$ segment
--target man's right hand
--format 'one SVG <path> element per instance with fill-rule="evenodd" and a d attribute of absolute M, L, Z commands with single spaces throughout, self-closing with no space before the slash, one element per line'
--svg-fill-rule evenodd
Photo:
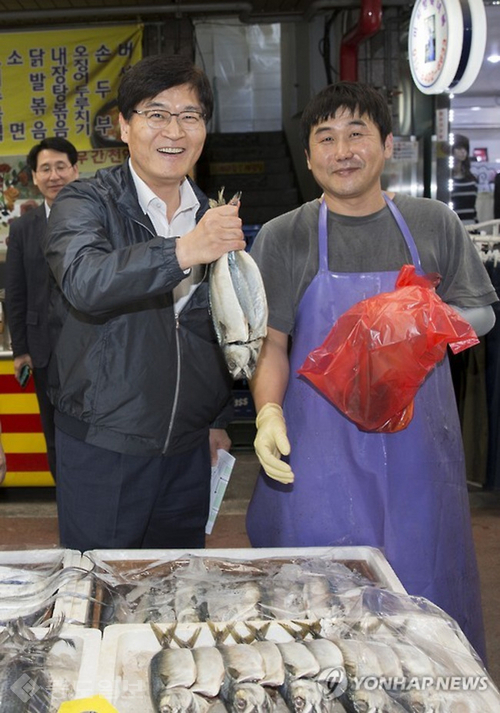
<path fill-rule="evenodd" d="M 193 230 L 176 239 L 176 253 L 180 268 L 185 270 L 199 264 L 208 264 L 216 260 L 224 254 L 233 250 L 244 250 L 246 246 L 245 238 L 242 229 L 242 221 L 238 214 L 239 205 L 222 205 L 207 211 Z"/>
<path fill-rule="evenodd" d="M 269 477 L 287 485 L 294 481 L 294 475 L 289 464 L 280 459 L 280 455 L 288 455 L 291 449 L 287 435 L 286 426 L 281 406 L 275 403 L 266 403 L 259 411 L 256 419 L 257 433 L 254 443 L 255 452 L 264 470 Z"/>
<path fill-rule="evenodd" d="M 14 371 L 16 379 L 19 379 L 21 370 L 24 365 L 28 365 L 31 370 L 33 370 L 33 365 L 31 357 L 29 354 L 26 354 L 15 357 L 13 361 L 14 367 Z"/>

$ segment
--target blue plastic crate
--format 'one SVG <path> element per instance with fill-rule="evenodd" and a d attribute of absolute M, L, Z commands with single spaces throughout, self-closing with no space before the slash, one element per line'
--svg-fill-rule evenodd
<path fill-rule="evenodd" d="M 254 420 L 256 416 L 253 400 L 249 390 L 241 389 L 233 389 L 234 408 L 235 420 Z"/>

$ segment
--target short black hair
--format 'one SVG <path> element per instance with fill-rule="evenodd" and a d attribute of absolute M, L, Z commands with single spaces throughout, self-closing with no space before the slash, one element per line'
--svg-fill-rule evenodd
<path fill-rule="evenodd" d="M 213 93 L 208 78 L 203 70 L 193 64 L 190 59 L 181 55 L 152 55 L 141 60 L 125 72 L 121 80 L 118 92 L 118 108 L 126 121 L 130 120 L 134 109 L 144 100 L 154 98 L 160 93 L 167 89 L 185 84 L 191 86 L 197 93 L 206 121 L 210 121 L 213 111 Z"/>
<path fill-rule="evenodd" d="M 360 82 L 342 81 L 327 86 L 311 99 L 305 108 L 301 118 L 300 131 L 301 138 L 304 148 L 309 152 L 309 141 L 311 130 L 320 123 L 335 115 L 338 109 L 345 109 L 352 115 L 357 113 L 361 116 L 366 115 L 374 122 L 380 131 L 382 143 L 384 143 L 388 135 L 392 133 L 392 119 L 388 104 L 380 92 L 372 86 Z"/>
<path fill-rule="evenodd" d="M 26 162 L 31 171 L 36 172 L 39 153 L 44 150 L 52 150 L 66 154 L 72 166 L 76 165 L 78 158 L 78 152 L 74 145 L 63 137 L 47 137 L 31 148 L 27 156 Z"/>

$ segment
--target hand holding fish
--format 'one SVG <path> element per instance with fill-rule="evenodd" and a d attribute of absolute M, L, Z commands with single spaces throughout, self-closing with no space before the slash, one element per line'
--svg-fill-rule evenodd
<path fill-rule="evenodd" d="M 267 332 L 267 320 L 268 314 L 266 294 L 260 271 L 252 257 L 243 249 L 226 251 L 209 266 L 209 292 L 210 306 L 216 334 L 229 370 L 234 379 L 251 378 L 254 373 L 264 338 Z M 219 192 L 217 201 L 210 200 L 211 209 L 208 213 L 214 213 L 224 207 L 234 208 L 239 205 L 241 192 L 236 193 L 225 207 L 224 187 Z"/>
<path fill-rule="evenodd" d="M 179 264 L 183 270 L 199 264 L 207 264 L 216 260 L 226 253 L 235 250 L 243 250 L 247 247 L 242 229 L 242 221 L 238 214 L 239 205 L 222 205 L 207 211 L 193 230 L 178 238 L 176 242 L 176 253 Z"/>

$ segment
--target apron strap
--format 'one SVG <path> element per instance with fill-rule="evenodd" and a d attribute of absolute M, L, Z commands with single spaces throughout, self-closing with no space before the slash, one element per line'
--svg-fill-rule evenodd
<path fill-rule="evenodd" d="M 388 195 L 384 193 L 384 198 L 404 238 L 411 255 L 414 266 L 418 272 L 423 272 L 418 251 L 412 235 L 407 224 L 399 210 L 392 199 L 390 199 Z"/>
<path fill-rule="evenodd" d="M 384 198 L 404 238 L 408 248 L 414 265 L 417 271 L 421 273 L 423 272 L 418 251 L 412 235 L 401 213 L 393 201 L 384 193 Z M 328 271 L 328 246 L 327 209 L 326 200 L 322 199 L 320 206 L 318 225 L 319 251 L 319 271 Z"/>
<path fill-rule="evenodd" d="M 324 197 L 321 201 L 320 206 L 318 226 L 319 261 L 319 272 L 328 272 L 328 245 L 327 206 Z"/>

